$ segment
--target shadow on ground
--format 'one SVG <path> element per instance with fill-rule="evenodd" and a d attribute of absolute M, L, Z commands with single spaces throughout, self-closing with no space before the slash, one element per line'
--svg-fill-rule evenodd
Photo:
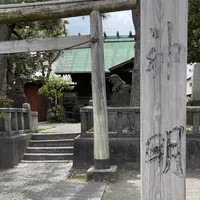
<path fill-rule="evenodd" d="M 107 186 L 104 194 L 102 200 L 127 200 L 129 199 L 140 200 L 140 191 L 141 186 L 140 173 L 139 171 L 128 171 L 124 170 L 118 172 L 118 179 L 116 183 L 109 183 Z M 186 185 L 186 199 L 189 200 L 200 200 L 200 170 L 188 170 L 187 174 Z"/>

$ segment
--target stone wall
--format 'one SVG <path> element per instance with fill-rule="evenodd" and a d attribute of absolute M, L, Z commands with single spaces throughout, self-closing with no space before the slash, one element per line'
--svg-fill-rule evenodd
<path fill-rule="evenodd" d="M 18 163 L 20 162 L 23 157 L 29 142 L 31 135 L 27 134 L 22 134 L 18 135 L 9 137 L 0 137 L 0 169 L 5 169 L 14 167 Z"/>
<path fill-rule="evenodd" d="M 4 113 L 2 114 L 3 118 L 0 121 L 0 169 L 12 168 L 13 167 L 18 163 L 20 162 L 23 157 L 31 136 L 30 132 L 36 132 L 38 128 L 38 113 L 36 112 L 31 112 L 31 109 L 29 104 L 23 104 L 23 108 L 0 108 L 0 112 Z"/>
<path fill-rule="evenodd" d="M 128 136 L 120 135 L 116 136 L 110 135 L 109 143 L 110 147 L 110 159 L 111 165 L 117 165 L 121 168 L 130 169 L 140 169 L 140 137 L 137 135 L 126 135 Z M 89 168 L 93 163 L 93 141 L 92 134 L 87 134 L 84 136 L 79 136 L 75 139 L 74 148 L 74 152 L 73 167 L 78 169 L 85 168 Z M 186 161 L 187 169 L 195 169 L 200 168 L 200 135 L 193 135 L 189 134 L 187 137 L 187 148 Z"/>

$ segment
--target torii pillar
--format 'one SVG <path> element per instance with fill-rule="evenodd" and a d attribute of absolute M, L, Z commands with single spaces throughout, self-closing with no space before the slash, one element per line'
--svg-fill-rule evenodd
<path fill-rule="evenodd" d="M 94 136 L 94 165 L 87 172 L 87 179 L 104 180 L 106 176 L 109 179 L 115 179 L 115 176 L 117 168 L 116 166 L 110 166 L 109 140 L 108 133 L 108 123 L 107 108 L 106 91 L 105 78 L 104 55 L 104 49 L 103 45 L 104 41 L 103 37 L 102 18 L 102 14 L 98 11 L 93 11 L 90 16 L 91 36 L 92 41 L 91 44 L 91 51 L 92 73 L 92 88 L 93 110 Z"/>

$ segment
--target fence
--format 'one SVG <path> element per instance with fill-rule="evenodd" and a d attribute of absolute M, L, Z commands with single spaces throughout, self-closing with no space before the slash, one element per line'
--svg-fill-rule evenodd
<path fill-rule="evenodd" d="M 127 133 L 127 130 L 130 129 L 132 130 L 131 124 L 135 125 L 134 126 L 134 129 L 132 133 L 139 134 L 140 132 L 140 108 L 120 107 L 109 107 L 107 108 L 108 112 L 108 119 L 109 133 L 116 133 L 120 134 L 123 133 Z M 199 134 L 200 118 L 200 106 L 192 106 L 188 107 L 187 108 L 187 133 Z M 86 133 L 93 132 L 93 110 L 92 106 L 87 106 L 82 108 L 81 109 L 81 133 Z"/>
<path fill-rule="evenodd" d="M 107 108 L 108 114 L 108 127 L 109 133 L 118 133 L 118 134 L 130 132 L 129 130 L 134 131 L 134 133 L 139 134 L 140 128 L 140 110 L 139 108 L 121 107 L 109 107 Z M 92 132 L 93 130 L 93 110 L 92 106 L 87 106 L 82 108 L 81 109 L 81 133 Z M 134 125 L 134 127 L 130 127 L 132 126 L 133 123 Z M 131 129 L 134 128 L 134 130 Z"/>
<path fill-rule="evenodd" d="M 24 133 L 27 132 L 36 131 L 38 126 L 38 113 L 36 112 L 32 112 L 31 109 L 30 104 L 26 103 L 24 105 L 23 103 L 23 108 L 0 108 L 0 114 L 1 112 L 0 119 L 0 136 L 2 137 L 11 136 Z"/>

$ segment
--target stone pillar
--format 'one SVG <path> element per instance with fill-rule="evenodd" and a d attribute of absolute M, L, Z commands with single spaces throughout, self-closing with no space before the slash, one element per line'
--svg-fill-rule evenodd
<path fill-rule="evenodd" d="M 104 58 L 103 39 L 102 18 L 102 14 L 98 11 L 93 11 L 90 16 L 91 36 L 93 40 L 91 46 L 92 69 L 92 92 L 93 104 L 94 138 L 94 165 L 95 169 L 110 169 L 109 158 L 110 158 L 109 151 L 108 127 L 107 110 L 106 96 L 105 85 L 105 79 Z"/>
<path fill-rule="evenodd" d="M 24 103 L 23 106 L 23 108 L 27 109 L 27 117 L 26 121 L 27 125 L 26 123 L 25 128 L 27 126 L 31 132 L 33 130 L 33 126 L 31 113 L 31 109 L 30 104 L 26 103 Z"/>
<path fill-rule="evenodd" d="M 193 76 L 192 92 L 192 100 L 195 101 L 199 101 L 200 103 L 200 63 L 198 63 L 194 65 Z"/>
<path fill-rule="evenodd" d="M 31 116 L 32 126 L 32 130 L 30 131 L 35 132 L 39 131 L 38 130 L 38 112 L 33 111 L 35 112 L 31 111 Z"/>

